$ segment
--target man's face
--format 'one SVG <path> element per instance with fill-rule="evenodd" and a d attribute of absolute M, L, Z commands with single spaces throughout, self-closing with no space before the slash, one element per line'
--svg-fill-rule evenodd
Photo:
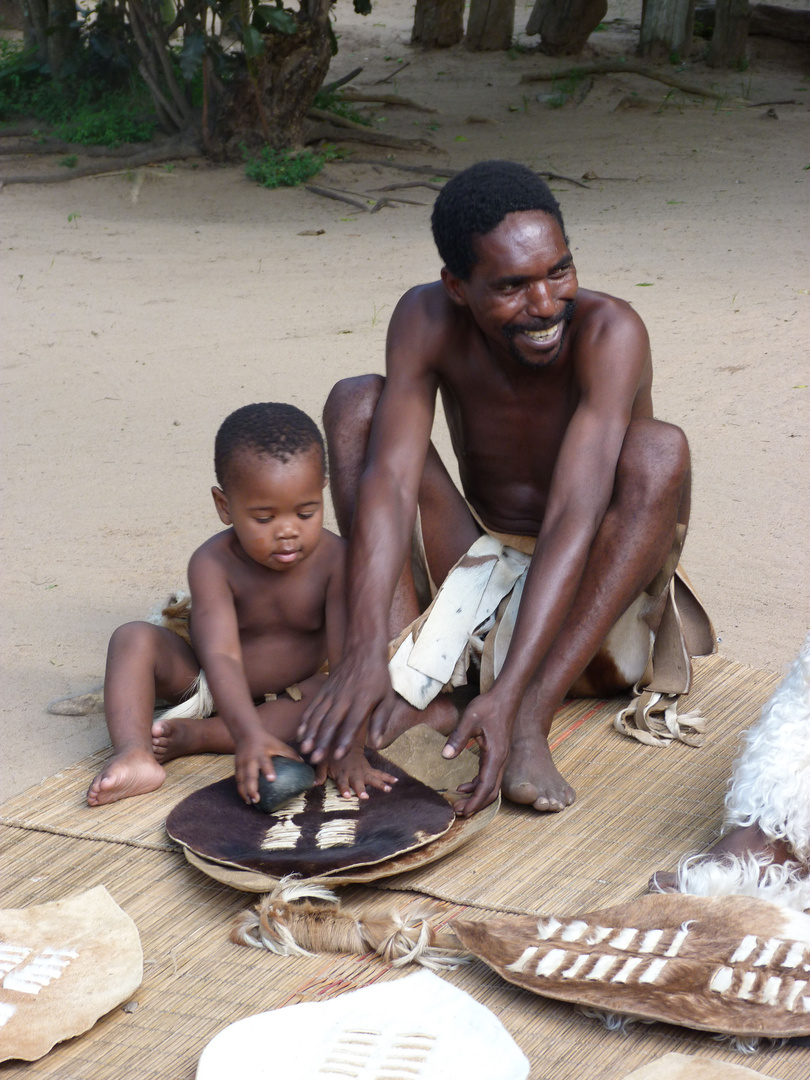
<path fill-rule="evenodd" d="M 468 281 L 464 282 L 443 271 L 443 279 L 452 299 L 467 307 L 497 356 L 505 356 L 524 367 L 540 369 L 554 362 L 561 352 L 567 327 L 574 314 L 578 284 L 572 257 L 560 227 L 552 217 L 540 210 L 510 213 L 495 229 L 474 241 L 478 259 Z"/>

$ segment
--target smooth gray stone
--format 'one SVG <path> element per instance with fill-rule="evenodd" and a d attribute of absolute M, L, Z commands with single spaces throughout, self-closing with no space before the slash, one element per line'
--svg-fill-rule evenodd
<path fill-rule="evenodd" d="M 308 764 L 283 757 L 273 757 L 273 766 L 276 772 L 276 779 L 270 782 L 260 773 L 258 784 L 260 799 L 254 806 L 266 813 L 270 813 L 291 799 L 310 789 L 314 784 L 316 776 L 315 770 Z"/>

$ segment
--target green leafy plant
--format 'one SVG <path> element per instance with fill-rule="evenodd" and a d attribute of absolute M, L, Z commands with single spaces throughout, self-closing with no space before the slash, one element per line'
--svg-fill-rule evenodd
<path fill-rule="evenodd" d="M 315 107 L 332 113 L 343 118 L 365 126 L 371 127 L 372 123 L 370 119 L 356 110 L 351 103 L 343 100 L 338 93 L 321 91 L 316 96 L 313 103 Z"/>
<path fill-rule="evenodd" d="M 333 160 L 339 156 L 335 147 L 327 146 L 319 151 L 306 150 L 302 152 L 287 150 L 276 151 L 265 146 L 256 156 L 249 155 L 243 146 L 243 154 L 246 162 L 245 173 L 248 177 L 266 188 L 289 187 L 300 185 L 319 173 L 327 161 Z"/>

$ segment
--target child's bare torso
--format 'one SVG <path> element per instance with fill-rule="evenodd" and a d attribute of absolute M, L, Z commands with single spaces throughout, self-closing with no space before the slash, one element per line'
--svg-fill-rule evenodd
<path fill-rule="evenodd" d="M 324 529 L 317 547 L 305 560 L 287 570 L 270 569 L 260 565 L 245 555 L 231 528 L 209 539 L 199 550 L 213 574 L 222 575 L 230 591 L 236 616 L 244 670 L 252 696 L 258 699 L 269 693 L 276 693 L 315 674 L 327 660 L 326 601 L 330 579 L 342 570 L 346 545 L 341 538 Z M 194 643 L 194 599 L 192 595 L 191 634 Z"/>

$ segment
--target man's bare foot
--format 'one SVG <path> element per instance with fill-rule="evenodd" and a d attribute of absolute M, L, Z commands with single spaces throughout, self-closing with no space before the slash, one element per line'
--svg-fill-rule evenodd
<path fill-rule="evenodd" d="M 397 782 L 396 777 L 372 767 L 359 747 L 353 747 L 344 758 L 337 761 L 330 759 L 327 763 L 328 774 L 333 780 L 343 797 L 349 798 L 353 795 L 365 800 L 369 798 L 366 788 L 370 786 L 385 792 L 390 792 L 392 785 Z"/>
<path fill-rule="evenodd" d="M 209 717 L 204 719 L 182 720 L 178 719 L 158 720 L 153 723 L 151 728 L 153 753 L 157 762 L 163 764 L 178 757 L 204 753 L 234 753 L 235 745 L 232 737 L 223 721 L 218 717 Z"/>
<path fill-rule="evenodd" d="M 92 781 L 87 793 L 87 803 L 91 806 L 104 805 L 130 797 L 148 793 L 160 787 L 165 779 L 165 771 L 152 755 L 143 750 L 129 750 L 116 754 L 111 759 Z"/>
<path fill-rule="evenodd" d="M 502 794 L 513 803 L 528 805 L 541 812 L 560 812 L 575 801 L 575 792 L 554 766 L 546 737 L 537 732 L 535 736 L 513 740 L 502 783 Z"/>
<path fill-rule="evenodd" d="M 721 838 L 708 852 L 696 857 L 697 862 L 722 859 L 725 855 L 744 858 L 751 854 L 770 858 L 774 864 L 783 864 L 795 858 L 791 849 L 785 842 L 770 840 L 757 824 L 745 827 L 737 827 Z M 649 880 L 648 891 L 655 892 L 679 892 L 679 872 L 656 871 Z"/>
<path fill-rule="evenodd" d="M 407 730 L 420 724 L 425 724 L 444 735 L 449 736 L 458 724 L 460 712 L 458 705 L 453 701 L 453 695 L 441 694 L 423 710 L 418 710 L 397 695 L 395 707 L 383 725 L 374 728 L 369 737 L 369 745 L 376 749 L 382 749 L 389 746 Z"/>

